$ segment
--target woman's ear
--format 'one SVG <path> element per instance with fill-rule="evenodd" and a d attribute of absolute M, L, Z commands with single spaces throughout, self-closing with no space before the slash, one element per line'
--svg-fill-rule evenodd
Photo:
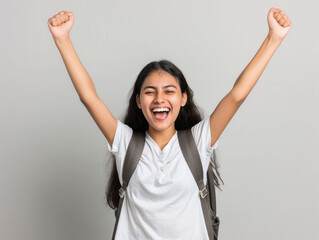
<path fill-rule="evenodd" d="M 184 107 L 186 105 L 187 101 L 187 93 L 185 92 L 181 95 L 183 95 L 182 98 L 182 107 Z"/>
<path fill-rule="evenodd" d="M 142 109 L 141 108 L 140 99 L 139 97 L 139 94 L 137 94 L 136 97 L 136 101 L 138 108 Z"/>

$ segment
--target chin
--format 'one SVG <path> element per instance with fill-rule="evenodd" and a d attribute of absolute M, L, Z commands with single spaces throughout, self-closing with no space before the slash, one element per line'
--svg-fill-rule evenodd
<path fill-rule="evenodd" d="M 173 124 L 174 127 L 174 122 L 154 122 L 153 120 L 152 124 L 149 124 L 149 126 L 151 126 L 154 130 L 161 131 L 168 129 Z"/>

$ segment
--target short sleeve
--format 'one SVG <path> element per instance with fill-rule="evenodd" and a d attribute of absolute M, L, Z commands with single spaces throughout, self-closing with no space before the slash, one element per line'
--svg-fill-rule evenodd
<path fill-rule="evenodd" d="M 210 122 L 210 117 L 206 117 L 191 128 L 192 133 L 196 144 L 200 154 L 210 155 L 213 151 L 213 150 L 217 148 L 219 143 L 219 139 L 215 142 L 213 146 L 210 146 L 211 141 Z"/>
<path fill-rule="evenodd" d="M 125 155 L 129 142 L 132 136 L 133 132 L 132 128 L 131 128 L 127 125 L 123 123 L 119 120 L 117 118 L 117 126 L 113 141 L 112 146 L 113 147 L 110 146 L 108 142 L 107 143 L 108 150 L 112 153 L 117 156 L 121 156 Z"/>

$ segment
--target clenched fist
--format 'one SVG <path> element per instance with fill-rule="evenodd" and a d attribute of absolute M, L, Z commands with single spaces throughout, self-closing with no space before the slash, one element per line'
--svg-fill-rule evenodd
<path fill-rule="evenodd" d="M 71 12 L 66 11 L 62 11 L 57 14 L 53 16 L 54 17 L 48 19 L 48 26 L 50 31 L 52 35 L 55 40 L 62 39 L 66 37 L 68 37 L 70 31 L 73 25 L 74 21 L 73 13 Z"/>
<path fill-rule="evenodd" d="M 270 36 L 274 39 L 282 40 L 285 38 L 289 31 L 292 25 L 291 21 L 285 13 L 285 12 L 278 8 L 271 8 L 268 13 L 267 22 L 268 20 L 269 30 L 269 36 Z"/>

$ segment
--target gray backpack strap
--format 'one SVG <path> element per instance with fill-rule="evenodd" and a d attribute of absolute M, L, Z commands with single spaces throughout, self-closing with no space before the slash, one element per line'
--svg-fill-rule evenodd
<path fill-rule="evenodd" d="M 112 239 L 113 240 L 115 239 L 115 235 L 117 228 L 124 198 L 126 189 L 132 175 L 135 170 L 144 148 L 145 142 L 145 132 L 141 132 L 133 131 L 133 132 L 125 157 L 123 168 L 123 175 L 122 173 L 123 182 L 122 186 L 119 190 L 119 194 L 120 196 L 118 208 L 115 212 L 116 220 L 113 232 Z"/>
<path fill-rule="evenodd" d="M 191 128 L 186 130 L 181 130 L 177 131 L 180 146 L 185 159 L 189 167 L 198 186 L 202 209 L 208 234 L 210 240 L 218 240 L 218 232 L 219 220 L 216 216 L 216 205 L 213 205 L 216 203 L 215 192 L 215 188 L 214 182 L 211 182 L 213 176 L 208 171 L 207 175 L 209 184 L 210 189 L 208 190 L 207 186 L 204 186 L 203 179 L 203 170 L 200 157 L 197 148 L 196 144 L 192 135 Z M 212 210 L 212 206 L 214 206 L 214 210 Z M 218 224 L 216 224 L 216 220 L 218 220 Z"/>
<path fill-rule="evenodd" d="M 207 183 L 209 190 L 209 198 L 210 206 L 212 210 L 211 215 L 212 213 L 213 223 L 214 235 L 214 239 L 217 240 L 218 238 L 218 233 L 220 222 L 219 217 L 215 214 L 217 214 L 216 203 L 216 197 L 214 179 L 215 175 L 213 171 L 213 165 L 212 160 L 210 160 L 210 164 L 207 171 Z M 215 159 L 216 157 L 215 148 L 213 151 L 213 158 Z"/>

